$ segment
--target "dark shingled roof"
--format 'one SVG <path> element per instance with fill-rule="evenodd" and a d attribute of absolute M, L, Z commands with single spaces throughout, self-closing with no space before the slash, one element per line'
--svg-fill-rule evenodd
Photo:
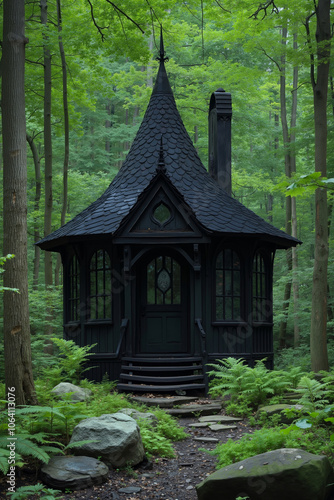
<path fill-rule="evenodd" d="M 228 195 L 206 171 L 196 151 L 180 117 L 168 79 L 162 57 L 155 85 L 144 118 L 124 163 L 111 184 L 100 198 L 66 224 L 43 239 L 37 244 L 42 248 L 50 250 L 57 249 L 63 244 L 79 237 L 114 234 L 124 219 L 135 206 L 139 196 L 148 186 L 157 173 L 157 169 L 162 138 L 165 174 L 192 210 L 200 224 L 210 232 L 245 235 L 264 236 L 268 240 L 272 240 L 276 247 L 286 248 L 296 245 L 299 241 L 271 225 Z"/>

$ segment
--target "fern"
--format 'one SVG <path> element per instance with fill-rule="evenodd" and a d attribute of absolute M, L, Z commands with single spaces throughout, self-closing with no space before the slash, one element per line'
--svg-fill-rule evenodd
<path fill-rule="evenodd" d="M 328 383 L 323 383 L 316 380 L 312 379 L 307 376 L 303 376 L 300 381 L 298 387 L 295 392 L 301 395 L 298 403 L 302 405 L 306 411 L 311 412 L 315 412 L 318 410 L 324 409 L 328 402 L 327 396 L 328 390 Z"/>
<path fill-rule="evenodd" d="M 53 338 L 51 339 L 58 348 L 60 352 L 59 365 L 62 369 L 64 375 L 63 380 L 74 383 L 79 383 L 82 373 L 90 369 L 91 367 L 87 368 L 83 368 L 83 366 L 89 356 L 94 353 L 88 352 L 98 344 L 93 344 L 86 346 L 80 347 L 73 341 L 60 338 Z"/>
<path fill-rule="evenodd" d="M 46 488 L 45 485 L 38 483 L 39 484 L 28 486 L 24 486 L 20 487 L 13 493 L 9 494 L 11 500 L 26 500 L 29 496 L 38 494 L 38 498 L 40 493 L 43 493 L 43 500 L 56 500 L 62 498 L 57 495 L 62 492 L 59 490 L 55 490 L 50 488 Z"/>

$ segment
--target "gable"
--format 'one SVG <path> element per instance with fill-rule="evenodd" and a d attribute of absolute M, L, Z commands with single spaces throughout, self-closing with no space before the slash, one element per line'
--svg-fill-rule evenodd
<path fill-rule="evenodd" d="M 131 211 L 125 223 L 115 236 L 118 238 L 131 238 L 132 242 L 134 237 L 151 238 L 162 238 L 174 236 L 188 238 L 203 238 L 203 232 L 196 220 L 194 213 L 182 198 L 170 184 L 170 182 L 162 175 L 158 175 L 153 181 L 136 205 Z"/>

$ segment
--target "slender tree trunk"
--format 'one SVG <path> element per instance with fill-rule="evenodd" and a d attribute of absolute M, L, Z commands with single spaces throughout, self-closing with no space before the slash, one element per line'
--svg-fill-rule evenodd
<path fill-rule="evenodd" d="M 52 83 L 51 78 L 51 55 L 48 45 L 49 41 L 46 35 L 44 37 L 44 144 L 45 166 L 45 201 L 44 224 L 44 237 L 51 233 L 52 223 L 52 209 L 53 205 L 52 182 L 52 144 L 51 121 L 51 88 Z M 52 256 L 51 252 L 45 252 L 44 260 L 45 264 L 45 284 L 47 287 L 53 285 L 52 264 Z M 47 11 L 48 5 L 47 0 L 40 0 L 41 12 L 41 22 L 46 30 L 48 23 L 48 15 Z"/>
<path fill-rule="evenodd" d="M 327 193 L 325 189 L 318 188 L 315 194 L 315 208 L 316 212 L 315 223 L 315 252 L 313 276 L 311 324 L 310 339 L 312 370 L 316 372 L 323 370 L 328 370 L 327 337 L 327 278 L 328 256 L 328 228 Z M 330 22 L 330 0 L 319 0 L 316 8 L 317 26 L 316 36 L 317 46 L 317 76 L 315 80 L 315 66 L 311 63 L 311 77 L 313 86 L 314 108 L 315 138 L 315 170 L 323 176 L 327 174 L 326 162 L 327 156 L 327 101 L 329 72 L 331 27 Z"/>
<path fill-rule="evenodd" d="M 52 192 L 52 140 L 51 117 L 51 92 L 52 88 L 51 57 L 49 46 L 49 38 L 45 33 L 44 38 L 44 144 L 45 166 L 45 181 L 44 185 L 45 195 L 44 226 L 44 237 L 51 233 L 52 223 L 53 193 Z M 53 345 L 50 339 L 53 334 L 52 322 L 53 318 L 52 310 L 52 306 L 46 307 L 46 320 L 45 343 L 45 352 L 53 354 Z M 44 252 L 44 261 L 45 285 L 47 289 L 53 285 L 52 262 L 52 252 Z M 40 0 L 41 12 L 41 22 L 47 31 L 48 23 L 48 0 Z"/>
<path fill-rule="evenodd" d="M 41 178 L 40 159 L 36 145 L 33 137 L 27 134 L 27 140 L 29 144 L 33 157 L 34 164 L 35 170 L 35 197 L 34 210 L 35 214 L 34 221 L 34 243 L 37 243 L 40 239 L 39 223 L 37 215 L 39 212 L 40 207 L 41 189 Z M 34 247 L 34 259 L 33 282 L 33 290 L 34 288 L 36 291 L 39 281 L 40 253 L 40 249 L 36 244 Z"/>
<path fill-rule="evenodd" d="M 68 194 L 68 178 L 69 156 L 69 119 L 68 102 L 67 79 L 67 70 L 65 53 L 61 34 L 62 28 L 61 5 L 60 0 L 57 0 L 57 9 L 58 31 L 58 38 L 62 69 L 62 83 L 63 101 L 64 123 L 64 152 L 63 175 L 63 195 L 61 217 L 61 225 L 65 225 L 66 218 Z M 61 258 L 60 254 L 57 254 L 57 259 L 55 275 L 55 284 L 59 286 L 59 277 L 61 266 Z"/>
<path fill-rule="evenodd" d="M 283 49 L 280 68 L 280 113 L 282 128 L 283 140 L 285 155 L 285 174 L 287 177 L 291 177 L 290 151 L 290 141 L 288 128 L 286 102 L 286 54 L 285 56 L 287 33 L 287 28 L 283 26 L 281 42 Z M 291 280 L 289 279 L 285 285 L 283 306 L 284 318 L 281 322 L 280 326 L 279 337 L 280 348 L 286 347 L 288 314 L 291 294 Z M 291 198 L 289 195 L 286 199 L 286 205 L 285 228 L 286 233 L 291 235 L 291 220 L 292 216 L 291 205 Z M 289 277 L 292 269 L 292 252 L 289 248 L 286 253 L 287 264 Z"/>
<path fill-rule="evenodd" d="M 4 254 L 15 254 L 15 258 L 8 261 L 5 266 L 4 281 L 4 287 L 18 288 L 20 293 L 15 293 L 11 291 L 4 291 L 4 311 L 3 315 L 6 395 L 10 392 L 15 395 L 16 405 L 37 404 L 32 371 L 31 357 L 28 293 L 27 230 L 27 161 L 24 81 L 25 47 L 27 40 L 24 33 L 24 25 L 25 13 L 24 0 L 3 0 L 3 32 L 2 55 L 3 74 L 2 79 L 2 103 L 3 165 L 3 228 Z"/>
<path fill-rule="evenodd" d="M 296 160 L 295 145 L 296 137 L 295 130 L 297 122 L 297 104 L 298 72 L 298 66 L 293 67 L 293 86 L 291 112 L 290 133 L 290 170 L 292 176 L 296 171 Z M 298 271 L 298 260 L 297 247 L 292 247 L 292 281 L 293 295 L 294 317 L 294 347 L 298 346 L 300 342 L 299 319 L 299 294 Z M 296 197 L 291 197 L 291 228 L 293 237 L 297 238 L 297 208 Z M 298 48 L 297 36 L 297 32 L 295 32 L 293 36 L 293 48 L 296 53 Z"/>

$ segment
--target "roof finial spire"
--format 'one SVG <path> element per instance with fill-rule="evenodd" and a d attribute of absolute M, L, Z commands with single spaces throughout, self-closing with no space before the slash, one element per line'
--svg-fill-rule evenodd
<path fill-rule="evenodd" d="M 159 159 L 157 167 L 157 172 L 161 172 L 165 173 L 166 172 L 166 168 L 165 164 L 163 146 L 163 138 L 162 133 L 160 139 L 160 144 Z"/>
<path fill-rule="evenodd" d="M 161 62 L 164 62 L 169 60 L 168 57 L 165 57 L 165 52 L 164 48 L 163 35 L 162 24 L 160 27 L 160 53 L 158 57 L 156 59 Z"/>

